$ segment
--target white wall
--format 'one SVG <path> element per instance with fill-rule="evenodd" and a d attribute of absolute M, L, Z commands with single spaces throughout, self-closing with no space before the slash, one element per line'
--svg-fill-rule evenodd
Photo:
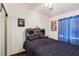
<path fill-rule="evenodd" d="M 7 51 L 7 55 L 9 55 L 17 53 L 23 51 L 22 44 L 23 46 L 24 37 L 23 36 L 25 27 L 23 27 L 19 28 L 17 25 L 17 20 L 18 18 L 22 18 L 26 20 L 27 18 L 27 9 L 26 11 L 23 9 L 21 9 L 23 8 L 16 4 L 6 4 L 6 6 L 8 14 L 8 22 L 7 20 L 8 24 L 8 36 L 7 40 L 8 38 L 7 45 L 7 49 L 8 47 Z"/>
<path fill-rule="evenodd" d="M 25 28 L 27 28 L 32 27 L 30 28 L 34 27 L 39 26 L 39 27 L 49 29 L 47 28 L 48 24 L 46 24 L 47 22 L 46 23 L 44 19 L 46 19 L 38 12 L 34 10 L 32 10 L 25 8 L 19 4 L 5 4 L 8 14 L 8 22 L 7 20 L 8 24 L 7 23 L 8 27 L 8 36 L 7 40 L 8 38 L 7 45 L 8 46 L 7 49 L 8 47 L 7 51 L 7 55 L 10 55 L 23 51 L 23 44 L 25 39 L 24 38 L 24 32 Z M 22 18 L 25 19 L 25 27 L 18 27 L 17 24 L 17 20 L 18 18 Z"/>
<path fill-rule="evenodd" d="M 57 31 L 49 31 L 49 35 L 50 37 L 55 39 L 58 40 L 58 19 L 71 16 L 79 15 L 79 10 L 73 10 L 75 11 L 68 12 L 64 14 L 54 17 L 53 16 L 49 22 L 50 25 L 51 21 L 57 21 Z"/>

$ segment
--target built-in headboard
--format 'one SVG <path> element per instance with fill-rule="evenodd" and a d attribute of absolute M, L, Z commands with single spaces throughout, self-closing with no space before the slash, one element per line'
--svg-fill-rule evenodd
<path fill-rule="evenodd" d="M 25 31 L 27 36 L 35 34 L 41 34 L 45 35 L 45 29 L 37 28 L 27 28 Z"/>

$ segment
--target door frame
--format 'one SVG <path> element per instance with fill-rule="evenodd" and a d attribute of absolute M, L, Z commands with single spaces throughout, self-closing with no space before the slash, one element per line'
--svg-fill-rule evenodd
<path fill-rule="evenodd" d="M 7 56 L 7 19 L 8 15 L 5 7 L 3 3 L 1 3 L 1 8 L 0 13 L 2 11 L 2 7 L 5 13 L 5 19 L 4 24 L 5 22 L 4 29 L 4 39 L 5 37 L 4 41 L 5 40 L 4 44 L 5 42 L 4 48 L 5 46 L 5 56 Z"/>

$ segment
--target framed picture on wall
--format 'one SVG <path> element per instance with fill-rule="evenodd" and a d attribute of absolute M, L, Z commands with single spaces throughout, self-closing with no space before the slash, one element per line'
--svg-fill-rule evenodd
<path fill-rule="evenodd" d="M 51 31 L 56 31 L 57 29 L 56 21 L 52 21 L 51 24 Z"/>
<path fill-rule="evenodd" d="M 18 27 L 25 27 L 25 19 L 19 18 L 18 19 Z"/>

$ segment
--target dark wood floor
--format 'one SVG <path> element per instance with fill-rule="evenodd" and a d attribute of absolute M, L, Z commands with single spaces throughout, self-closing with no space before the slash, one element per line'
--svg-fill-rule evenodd
<path fill-rule="evenodd" d="M 28 56 L 28 53 L 25 51 L 24 51 L 17 53 L 10 56 Z"/>

